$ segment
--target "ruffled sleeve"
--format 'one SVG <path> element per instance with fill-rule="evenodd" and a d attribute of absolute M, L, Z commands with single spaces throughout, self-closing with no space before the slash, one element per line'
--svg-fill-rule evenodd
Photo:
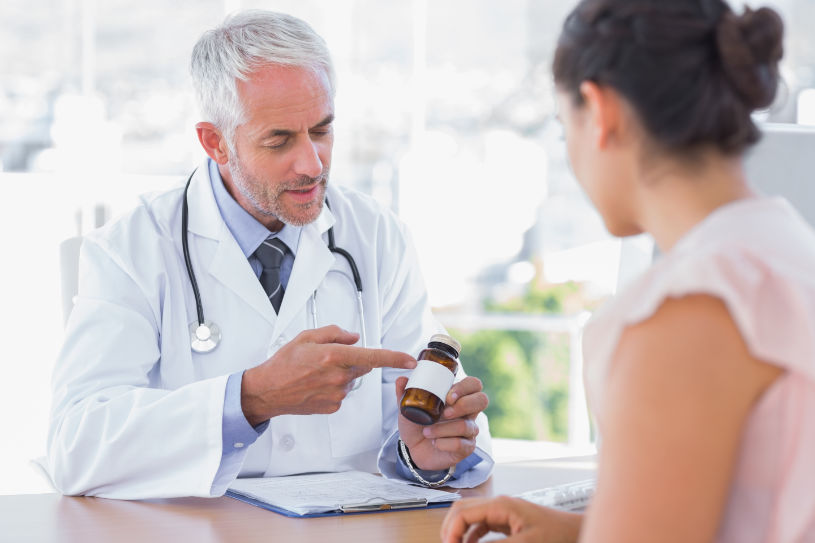
<path fill-rule="evenodd" d="M 769 262 L 766 257 L 749 248 L 738 247 L 718 250 L 713 248 L 690 255 L 678 255 L 658 263 L 641 288 L 627 294 L 625 303 L 629 306 L 623 318 L 624 327 L 642 321 L 653 315 L 667 298 L 677 298 L 693 294 L 706 294 L 721 299 L 726 305 L 752 355 L 760 359 L 787 369 L 793 369 L 815 380 L 815 277 L 804 276 L 793 266 L 784 262 Z"/>
<path fill-rule="evenodd" d="M 711 240 L 703 249 L 697 243 L 689 244 L 661 257 L 644 275 L 597 312 L 586 326 L 583 345 L 585 383 L 589 404 L 592 409 L 602 404 L 604 384 L 616 347 L 625 328 L 646 320 L 655 313 L 667 298 L 677 298 L 694 294 L 705 294 L 719 298 L 725 303 L 751 354 L 759 359 L 797 373 L 815 383 L 815 277 L 802 272 L 808 268 L 797 263 L 795 259 L 771 259 L 754 248 L 728 243 L 715 243 Z"/>

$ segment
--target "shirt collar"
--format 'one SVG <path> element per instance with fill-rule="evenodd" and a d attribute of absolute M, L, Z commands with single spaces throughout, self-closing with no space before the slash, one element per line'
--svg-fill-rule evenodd
<path fill-rule="evenodd" d="M 299 243 L 300 234 L 302 227 L 286 225 L 277 233 L 272 233 L 239 204 L 229 193 L 225 187 L 216 162 L 208 158 L 208 164 L 211 183 L 215 199 L 221 215 L 227 226 L 244 254 L 248 258 L 252 255 L 260 244 L 270 236 L 280 238 L 289 248 L 294 256 L 296 255 Z"/>

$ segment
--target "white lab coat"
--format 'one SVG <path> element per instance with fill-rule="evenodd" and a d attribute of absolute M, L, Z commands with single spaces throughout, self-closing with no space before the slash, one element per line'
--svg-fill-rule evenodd
<path fill-rule="evenodd" d="M 399 221 L 368 198 L 350 190 L 329 186 L 330 211 L 325 207 L 315 222 L 304 227 L 280 314 L 276 315 L 243 253 L 220 216 L 210 183 L 206 164 L 196 171 L 189 188 L 189 247 L 206 318 L 220 325 L 223 340 L 213 352 L 202 354 L 191 352 L 188 325 L 196 319 L 195 301 L 184 263 L 181 242 L 181 203 L 183 187 L 146 199 L 132 213 L 88 235 L 81 249 L 78 298 L 67 325 L 65 342 L 55 367 L 47 468 L 57 489 L 66 494 L 83 494 L 126 499 L 221 495 L 226 487 L 212 488 L 222 455 L 222 416 L 227 375 L 262 363 L 301 331 L 311 328 L 312 293 L 316 290 L 319 326 L 334 324 L 351 331 L 360 331 L 355 293 L 346 261 L 326 248 L 326 229 L 335 224 L 336 244 L 353 254 L 362 277 L 365 322 L 369 346 L 403 351 L 416 356 L 432 334 L 442 329 L 430 313 L 421 273 L 409 237 Z M 364 378 L 361 388 L 347 396 L 338 412 L 328 415 L 282 416 L 272 419 L 267 430 L 245 451 L 240 476 L 273 476 L 315 471 L 377 470 L 377 455 L 382 472 L 393 476 L 397 408 L 393 382 L 401 371 L 376 369 Z M 493 461 L 487 460 L 465 475 L 460 485 L 476 485 L 488 477 Z M 480 415 L 479 453 L 488 458 L 489 438 L 485 417 Z"/>

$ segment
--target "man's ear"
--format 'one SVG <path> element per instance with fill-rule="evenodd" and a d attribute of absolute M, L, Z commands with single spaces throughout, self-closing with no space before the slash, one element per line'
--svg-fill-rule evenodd
<path fill-rule="evenodd" d="M 609 87 L 602 87 L 592 81 L 583 81 L 579 89 L 588 110 L 590 121 L 593 127 L 595 144 L 598 149 L 606 149 L 613 138 L 618 135 L 622 127 L 621 104 L 619 95 Z"/>
<path fill-rule="evenodd" d="M 225 165 L 228 161 L 228 147 L 224 137 L 219 129 L 209 122 L 198 122 L 196 127 L 198 138 L 207 155 L 220 165 Z"/>

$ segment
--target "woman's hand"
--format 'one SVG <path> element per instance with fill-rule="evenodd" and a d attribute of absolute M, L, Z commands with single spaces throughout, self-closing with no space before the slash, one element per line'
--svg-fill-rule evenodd
<path fill-rule="evenodd" d="M 491 531 L 504 533 L 508 536 L 505 541 L 515 543 L 535 542 L 558 543 L 573 543 L 577 541 L 582 521 L 582 515 L 560 511 L 536 505 L 523 499 L 504 496 L 490 499 L 479 498 L 465 499 L 455 503 L 443 521 L 441 535 L 443 543 L 474 543 Z"/>

